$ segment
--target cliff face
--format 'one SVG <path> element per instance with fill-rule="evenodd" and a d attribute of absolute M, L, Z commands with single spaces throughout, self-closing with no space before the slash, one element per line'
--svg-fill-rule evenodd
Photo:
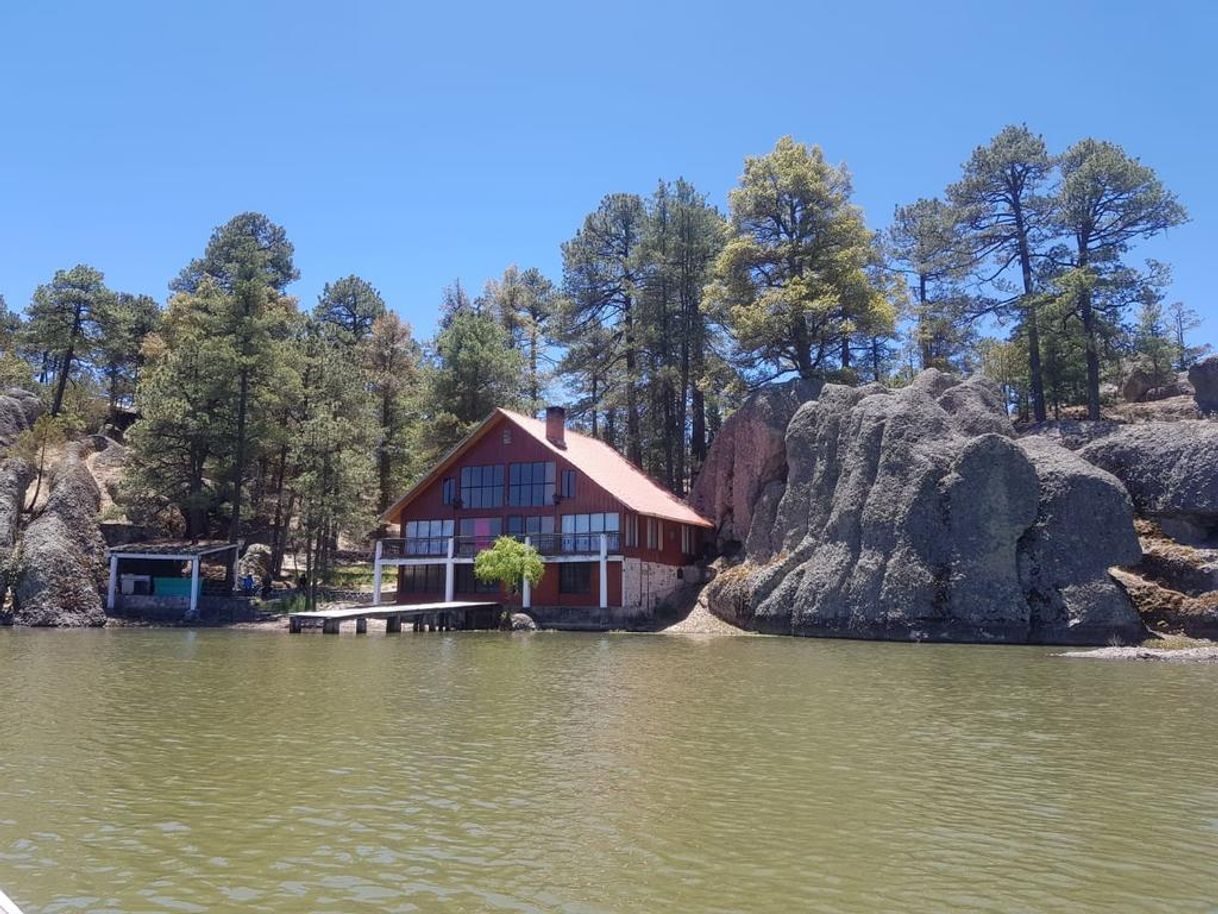
<path fill-rule="evenodd" d="M 95 437 L 66 445 L 39 487 L 46 500 L 40 498 L 30 514 L 25 513 L 36 473 L 24 459 L 11 456 L 0 459 L 0 623 L 46 626 L 94 626 L 106 624 L 102 598 L 107 574 L 105 548 L 98 525 L 102 494 L 87 461 L 96 450 L 115 454 L 105 466 L 114 473 L 120 472 L 124 450 L 107 439 Z M 0 393 L 0 447 L 10 447 L 41 413 L 41 402 L 31 393 L 14 389 Z"/>
<path fill-rule="evenodd" d="M 747 561 L 717 578 L 706 592 L 711 611 L 730 621 L 764 632 L 842 637 L 1100 644 L 1114 638 L 1137 641 L 1145 631 L 1127 596 L 1106 573 L 1109 566 L 1136 562 L 1140 556 L 1130 500 L 1118 481 L 1051 441 L 1016 442 L 996 389 L 981 379 L 960 383 L 936 371 L 926 371 L 905 389 L 825 387 L 818 400 L 801 405 L 788 425 L 784 444 L 788 478 L 765 485 L 754 503 L 747 538 Z"/>

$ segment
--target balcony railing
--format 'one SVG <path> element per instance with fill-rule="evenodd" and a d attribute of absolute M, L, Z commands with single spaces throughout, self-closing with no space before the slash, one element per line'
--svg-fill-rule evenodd
<path fill-rule="evenodd" d="M 470 558 L 491 547 L 498 536 L 473 536 L 394 538 L 380 540 L 380 558 L 385 559 L 414 558 L 429 558 L 446 559 L 449 554 L 449 541 L 452 540 L 452 555 L 458 558 Z M 599 555 L 603 536 L 607 554 L 613 555 L 621 552 L 620 532 L 598 533 L 529 534 L 526 539 L 542 556 Z M 516 540 L 525 541 L 526 535 L 512 535 Z"/>

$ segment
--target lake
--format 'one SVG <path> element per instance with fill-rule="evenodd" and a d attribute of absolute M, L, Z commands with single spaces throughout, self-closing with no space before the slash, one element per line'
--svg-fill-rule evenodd
<path fill-rule="evenodd" d="M 0 885 L 30 914 L 61 912 L 533 912 L 1214 911 L 1218 902 L 1218 667 L 1067 660 L 1044 648 L 890 644 L 751 637 L 470 633 L 325 637 L 267 632 L 114 629 L 90 631 L 0 631 Z"/>

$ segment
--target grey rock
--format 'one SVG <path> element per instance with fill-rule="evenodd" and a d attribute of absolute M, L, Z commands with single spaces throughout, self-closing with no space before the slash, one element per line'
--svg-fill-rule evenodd
<path fill-rule="evenodd" d="M 1123 483 L 1139 513 L 1157 520 L 1167 536 L 1192 545 L 1213 545 L 1218 539 L 1218 422 L 1200 419 L 1171 422 L 1147 422 L 1125 426 L 1083 447 L 1078 453 L 1087 461 L 1109 472 Z"/>
<path fill-rule="evenodd" d="M 1188 372 L 1188 380 L 1194 389 L 1194 396 L 1198 407 L 1204 415 L 1218 413 L 1218 356 L 1211 356 L 1193 365 Z"/>
<path fill-rule="evenodd" d="M 10 447 L 23 432 L 31 428 L 34 422 L 43 412 L 42 402 L 36 395 L 19 388 L 7 388 L 0 397 L 0 446 Z"/>
<path fill-rule="evenodd" d="M 3 609 L 12 580 L 15 563 L 15 549 L 20 529 L 20 521 L 26 493 L 33 476 L 33 470 L 27 462 L 19 458 L 7 458 L 0 462 L 0 616 L 5 624 L 11 623 L 11 618 Z"/>
<path fill-rule="evenodd" d="M 722 572 L 706 590 L 711 611 L 736 624 L 764 632 L 843 637 L 1025 642 L 1090 643 L 1140 634 L 1142 625 L 1124 593 L 1109 578 L 1106 567 L 1138 555 L 1130 502 L 1117 482 L 1051 442 L 1016 443 L 996 389 L 983 380 L 959 382 L 940 371 L 926 371 L 904 388 L 826 386 L 817 401 L 803 404 L 791 419 L 785 439 L 788 471 L 785 487 L 767 487 L 757 499 L 748 540 L 748 563 Z M 1101 532 L 1080 505 L 1098 498 L 1109 530 Z M 1085 542 L 1085 556 L 1064 555 L 1079 548 Z"/>
<path fill-rule="evenodd" d="M 1122 400 L 1129 403 L 1142 402 L 1150 391 L 1155 387 L 1155 381 L 1148 373 L 1139 368 L 1135 368 L 1125 379 L 1121 385 L 1119 394 Z"/>
<path fill-rule="evenodd" d="M 528 614 L 521 612 L 516 612 L 511 614 L 509 621 L 511 631 L 537 631 L 537 625 L 534 619 Z"/>
<path fill-rule="evenodd" d="M 766 387 L 754 392 L 725 422 L 713 442 L 704 465 L 690 490 L 688 501 L 696 510 L 715 521 L 720 547 L 729 549 L 745 541 L 751 527 L 753 508 L 766 485 L 785 478 L 787 468 L 784 436 L 790 419 L 800 405 L 819 396 L 821 381 L 798 379 L 783 384 Z"/>
<path fill-rule="evenodd" d="M 101 626 L 106 620 L 102 600 L 107 574 L 105 545 L 99 532 L 97 516 L 101 498 L 100 490 L 84 462 L 88 449 L 84 442 L 69 444 L 64 456 L 52 471 L 48 500 L 40 515 L 30 522 L 19 547 L 14 588 L 12 621 L 18 624 L 41 626 Z"/>

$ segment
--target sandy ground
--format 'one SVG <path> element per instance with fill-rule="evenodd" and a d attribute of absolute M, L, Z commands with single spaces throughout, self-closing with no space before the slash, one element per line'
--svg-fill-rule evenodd
<path fill-rule="evenodd" d="M 704 605 L 696 604 L 694 608 L 686 618 L 660 631 L 664 634 L 704 634 L 727 635 L 743 635 L 748 633 L 716 617 Z"/>
<path fill-rule="evenodd" d="M 1166 649 L 1142 647 L 1108 647 L 1095 649 L 1063 652 L 1062 657 L 1105 660 L 1133 660 L 1142 661 L 1218 663 L 1218 645 L 1214 646 L 1177 649 Z"/>

